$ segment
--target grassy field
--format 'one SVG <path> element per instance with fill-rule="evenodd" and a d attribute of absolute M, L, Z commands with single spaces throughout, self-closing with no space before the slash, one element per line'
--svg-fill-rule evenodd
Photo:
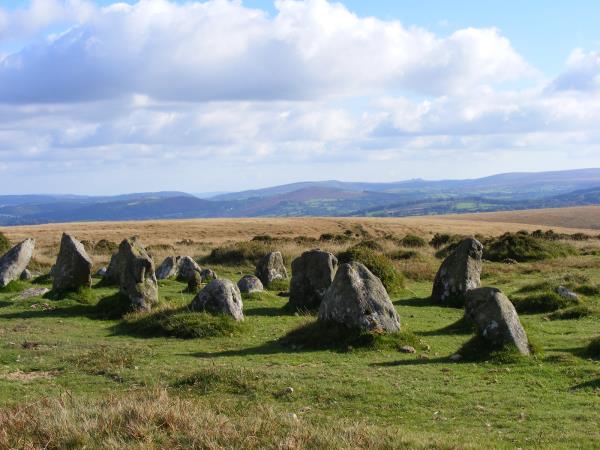
<path fill-rule="evenodd" d="M 337 253 L 365 239 L 375 240 L 389 256 L 414 252 L 407 260 L 397 256 L 393 264 L 407 276 L 405 287 L 391 294 L 406 333 L 414 337 L 417 354 L 405 354 L 392 347 L 359 348 L 334 346 L 320 350 L 288 345 L 279 340 L 291 331 L 316 319 L 312 316 L 288 313 L 283 307 L 288 300 L 280 294 L 287 286 L 244 297 L 245 324 L 229 328 L 217 322 L 199 328 L 206 335 L 190 339 L 152 335 L 137 325 L 144 317 L 111 318 L 104 305 L 117 289 L 99 286 L 97 278 L 92 289 L 57 300 L 38 298 L 17 300 L 18 291 L 0 293 L 0 448 L 490 448 L 597 448 L 600 437 L 600 364 L 585 354 L 589 341 L 600 333 L 600 239 L 565 242 L 578 250 L 575 256 L 516 264 L 484 263 L 483 285 L 499 287 L 512 298 L 534 299 L 560 283 L 581 291 L 586 316 L 575 320 L 551 320 L 550 311 L 521 313 L 522 323 L 541 351 L 529 359 L 498 360 L 452 363 L 448 358 L 472 338 L 472 332 L 461 323 L 462 310 L 432 305 L 428 299 L 439 262 L 432 247 L 404 248 L 398 241 L 409 232 L 430 239 L 434 232 L 479 233 L 488 236 L 541 226 L 441 218 L 409 219 L 296 219 L 75 224 L 1 229 L 13 242 L 25 236 L 35 236 L 39 244 L 35 259 L 36 270 L 46 271 L 55 256 L 61 231 L 70 231 L 80 239 L 117 241 L 137 233 L 158 261 L 168 253 L 190 254 L 222 276 L 235 280 L 254 269 L 250 263 L 210 264 L 203 262 L 213 248 L 265 234 L 288 239 L 271 243 L 283 251 L 287 264 L 305 249 L 318 246 Z M 193 299 L 181 282 L 162 281 L 159 288 L 164 315 L 176 314 Z M 313 237 L 351 231 L 351 241 L 292 241 L 297 236 Z M 106 261 L 110 254 L 91 252 L 97 266 Z M 581 230 L 554 229 L 571 233 Z M 21 283 L 19 291 L 31 284 Z"/>

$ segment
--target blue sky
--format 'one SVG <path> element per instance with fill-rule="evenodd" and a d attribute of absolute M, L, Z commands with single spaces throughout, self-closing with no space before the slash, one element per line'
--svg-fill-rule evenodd
<path fill-rule="evenodd" d="M 482 176 L 505 171 L 546 170 L 600 166 L 600 6 L 600 2 L 484 1 L 345 1 L 340 3 L 317 0 L 272 2 L 267 0 L 188 2 L 169 0 L 129 1 L 126 7 L 111 0 L 5 0 L 0 3 L 0 193 L 53 192 L 98 194 L 153 190 L 228 191 L 310 179 L 386 181 L 414 178 L 454 178 Z"/>

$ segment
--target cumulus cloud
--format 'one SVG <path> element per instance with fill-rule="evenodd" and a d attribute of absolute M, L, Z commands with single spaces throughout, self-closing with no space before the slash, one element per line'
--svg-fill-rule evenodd
<path fill-rule="evenodd" d="M 462 29 L 443 39 L 421 28 L 407 28 L 399 22 L 358 17 L 342 5 L 321 0 L 280 0 L 276 2 L 278 13 L 271 19 L 262 11 L 245 7 L 239 2 L 217 0 L 179 4 L 165 0 L 141 0 L 134 5 L 118 4 L 96 10 L 94 14 L 82 14 L 85 4 L 80 2 L 60 8 L 57 1 L 35 0 L 27 14 L 30 28 L 39 28 L 55 17 L 69 17 L 63 9 L 80 11 L 71 15 L 76 23 L 61 35 L 39 42 L 5 58 L 0 67 L 0 100 L 12 102 L 58 102 L 102 99 L 137 93 L 165 100 L 193 101 L 267 99 L 305 99 L 325 96 L 366 93 L 394 88 L 429 94 L 452 93 L 472 89 L 473 85 L 506 81 L 531 73 L 531 68 L 496 29 Z"/>
<path fill-rule="evenodd" d="M 588 92 L 591 91 L 600 91 L 600 53 L 596 52 L 586 52 L 581 49 L 575 49 L 571 54 L 567 62 L 567 69 L 552 83 L 551 88 L 561 91 L 567 90 Z"/>
<path fill-rule="evenodd" d="M 497 28 L 464 28 L 443 36 L 396 21 L 357 16 L 341 4 L 322 0 L 277 0 L 275 15 L 244 6 L 241 1 L 214 0 L 179 3 L 166 0 L 140 0 L 133 4 L 115 3 L 102 8 L 87 0 L 32 0 L 27 7 L 13 11 L 0 11 L 0 39 L 22 39 L 27 43 L 19 50 L 0 55 L 0 136 L 1 186 L 52 179 L 91 182 L 85 174 L 96 173 L 91 189 L 98 189 L 98 183 L 135 164 L 142 165 L 146 187 L 117 185 L 120 190 L 158 189 L 147 180 L 181 180 L 184 173 L 203 172 L 196 182 L 219 182 L 220 177 L 239 184 L 246 167 L 265 184 L 309 177 L 371 179 L 442 175 L 473 176 L 480 172 L 465 172 L 465 167 L 490 173 L 541 160 L 539 155 L 553 154 L 552 161 L 599 161 L 600 137 L 596 121 L 600 114 L 600 55 L 576 49 L 567 60 L 562 74 L 544 80 L 517 52 Z M 209 190 L 233 188 L 215 185 L 186 189 Z M 9 178 L 20 170 L 29 174 L 22 178 Z M 61 191 L 78 191 L 69 185 Z M 278 179 L 267 178 L 277 172 Z"/>

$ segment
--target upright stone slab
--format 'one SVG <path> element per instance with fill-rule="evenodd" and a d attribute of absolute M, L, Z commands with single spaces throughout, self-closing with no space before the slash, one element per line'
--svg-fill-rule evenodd
<path fill-rule="evenodd" d="M 4 287 L 12 281 L 18 280 L 30 261 L 35 247 L 35 239 L 30 238 L 21 242 L 8 251 L 0 260 L 0 287 Z"/>
<path fill-rule="evenodd" d="M 530 355 L 528 339 L 526 333 L 521 324 L 517 313 L 512 303 L 501 291 L 495 288 L 480 288 L 469 291 L 466 296 L 465 309 L 465 317 L 474 323 L 480 336 L 487 340 L 493 348 L 501 348 L 507 345 L 513 345 L 524 355 Z"/>
<path fill-rule="evenodd" d="M 180 258 L 177 256 L 167 256 L 163 261 L 156 270 L 156 276 L 158 280 L 168 279 L 176 276 L 178 271 L 178 264 Z"/>
<path fill-rule="evenodd" d="M 148 310 L 158 303 L 158 287 L 155 272 L 154 264 L 152 259 L 138 240 L 134 238 L 122 240 L 115 261 L 115 268 L 118 274 L 120 292 L 128 297 L 132 310 Z"/>
<path fill-rule="evenodd" d="M 103 277 L 103 282 L 107 284 L 113 284 L 118 285 L 119 283 L 120 277 L 118 264 L 119 264 L 119 252 L 113 254 L 105 271 Z"/>
<path fill-rule="evenodd" d="M 192 277 L 196 277 L 195 272 L 200 274 L 201 270 L 200 266 L 189 256 L 181 256 L 178 263 L 177 281 L 188 282 Z"/>
<path fill-rule="evenodd" d="M 255 275 L 260 279 L 263 285 L 267 286 L 272 282 L 276 280 L 283 280 L 289 278 L 284 264 L 282 254 L 276 250 L 276 252 L 272 252 L 264 256 L 259 262 L 256 267 Z"/>
<path fill-rule="evenodd" d="M 467 291 L 480 287 L 481 282 L 480 280 L 482 265 L 483 246 L 480 242 L 473 238 L 468 238 L 459 243 L 454 252 L 445 259 L 437 273 L 434 282 L 432 293 L 432 300 L 437 303 L 455 306 L 463 306 L 464 304 Z"/>
<path fill-rule="evenodd" d="M 192 301 L 190 305 L 190 309 L 196 311 L 205 311 L 214 314 L 220 314 L 232 316 L 236 321 L 244 321 L 243 309 L 243 305 L 240 292 L 237 286 L 229 280 L 225 279 L 215 279 L 200 291 Z"/>
<path fill-rule="evenodd" d="M 218 278 L 216 272 L 209 268 L 204 268 L 200 273 L 200 275 L 202 283 L 208 283 Z"/>
<path fill-rule="evenodd" d="M 319 307 L 326 291 L 333 281 L 338 265 L 337 258 L 331 253 L 319 250 L 312 250 L 304 253 L 292 262 L 292 274 L 290 286 L 290 294 L 289 305 L 296 309 L 313 309 Z"/>
<path fill-rule="evenodd" d="M 59 253 L 53 271 L 53 289 L 56 291 L 63 291 L 76 290 L 82 287 L 91 287 L 91 282 L 92 268 L 93 264 L 83 245 L 72 236 L 63 232 Z"/>
<path fill-rule="evenodd" d="M 318 319 L 326 322 L 330 321 L 345 325 L 350 328 L 372 331 L 377 331 L 393 333 L 400 331 L 400 319 L 381 281 L 362 264 L 357 262 L 340 265 L 332 283 L 325 294 L 319 310 Z"/>

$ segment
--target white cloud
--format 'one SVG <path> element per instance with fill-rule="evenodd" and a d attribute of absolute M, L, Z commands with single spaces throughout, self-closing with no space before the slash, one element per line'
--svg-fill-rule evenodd
<path fill-rule="evenodd" d="M 441 37 L 422 28 L 408 27 L 397 21 L 359 17 L 340 4 L 317 0 L 276 2 L 277 13 L 272 17 L 260 10 L 248 8 L 238 1 L 176 2 L 164 0 L 141 0 L 133 5 L 118 2 L 102 9 L 84 0 L 34 0 L 27 8 L 14 12 L 0 11 L 0 40 L 7 36 L 25 38 L 28 44 L 16 53 L 0 55 L 0 159 L 5 174 L 27 173 L 21 178 L 3 176 L 0 187 L 52 178 L 69 181 L 61 191 L 74 191 L 75 180 L 94 183 L 89 189 L 99 189 L 100 176 L 88 177 L 92 171 L 105 179 L 127 175 L 124 170 L 134 164 L 142 168 L 143 179 L 132 180 L 132 188 L 118 182 L 119 190 L 139 190 L 143 180 L 179 180 L 198 172 L 196 183 L 223 181 L 224 185 L 199 186 L 190 190 L 232 189 L 230 183 L 240 183 L 251 173 L 264 184 L 316 177 L 378 180 L 380 174 L 396 178 L 423 176 L 473 176 L 487 167 L 486 174 L 540 161 L 540 170 L 559 160 L 562 168 L 570 161 L 600 162 L 600 134 L 597 130 L 600 113 L 600 55 L 576 49 L 566 62 L 564 73 L 545 81 L 515 50 L 499 30 L 466 28 Z M 146 190 L 180 186 L 147 185 Z M 506 81 L 517 81 L 509 91 Z"/>
<path fill-rule="evenodd" d="M 567 62 L 567 66 L 566 71 L 557 78 L 551 87 L 556 90 L 585 91 L 600 91 L 600 53 L 596 52 L 585 52 L 581 49 L 575 49 L 571 54 Z"/>
<path fill-rule="evenodd" d="M 483 83 L 495 83 L 517 78 L 532 72 L 528 65 L 514 50 L 507 39 L 494 29 L 463 29 L 443 39 L 421 28 L 406 28 L 400 22 L 358 17 L 340 4 L 319 0 L 294 1 L 282 0 L 276 2 L 278 13 L 272 20 L 263 11 L 247 8 L 239 2 L 219 0 L 178 4 L 165 0 L 141 0 L 133 5 L 118 4 L 87 14 L 81 12 L 93 7 L 80 1 L 61 5 L 57 0 L 36 0 L 26 12 L 27 20 L 20 20 L 23 28 L 40 29 L 56 18 L 70 18 L 76 24 L 65 33 L 9 56 L 0 64 L 0 100 L 18 102 L 93 100 L 137 93 L 160 99 L 186 101 L 306 98 L 376 92 L 391 88 L 430 94 L 461 92 Z"/>

